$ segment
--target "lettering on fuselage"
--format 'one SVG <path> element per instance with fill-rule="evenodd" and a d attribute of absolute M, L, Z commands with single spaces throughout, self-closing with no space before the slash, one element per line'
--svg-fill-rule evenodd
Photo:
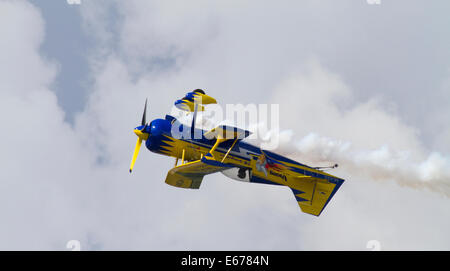
<path fill-rule="evenodd" d="M 283 174 L 270 170 L 269 173 L 271 175 L 281 178 L 285 181 L 287 182 L 287 177 Z"/>

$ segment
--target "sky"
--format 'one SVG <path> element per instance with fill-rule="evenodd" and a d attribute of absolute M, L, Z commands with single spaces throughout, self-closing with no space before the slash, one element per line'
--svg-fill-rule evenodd
<path fill-rule="evenodd" d="M 1 141 L 0 202 L 0 250 L 66 250 L 69 240 L 78 240 L 82 250 L 367 250 L 368 241 L 377 240 L 382 250 L 450 250 L 450 78 L 449 1 L 381 1 L 377 5 L 364 1 L 216 1 L 126 1 L 84 0 L 72 5 L 66 1 L 20 0 L 0 0 L 0 120 L 4 128 Z M 131 129 L 139 125 L 145 98 L 149 98 L 148 119 L 160 118 L 171 111 L 173 103 L 188 91 L 201 88 L 221 104 L 280 104 L 281 143 L 275 151 L 304 163 L 320 165 L 332 161 L 340 165 L 330 173 L 347 180 L 319 218 L 301 213 L 289 188 L 237 182 L 218 174 L 205 177 L 200 190 L 188 191 L 168 186 L 163 181 L 174 160 L 142 149 L 132 175 L 128 170 L 136 138 Z"/>

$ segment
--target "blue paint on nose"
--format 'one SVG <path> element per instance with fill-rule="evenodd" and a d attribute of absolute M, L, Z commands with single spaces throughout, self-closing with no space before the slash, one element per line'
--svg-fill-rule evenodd
<path fill-rule="evenodd" d="M 164 134 L 169 135 L 170 135 L 171 129 L 171 124 L 168 120 L 162 119 L 154 119 L 150 124 L 150 134 L 153 136 L 159 136 Z"/>
<path fill-rule="evenodd" d="M 151 151 L 155 152 L 159 152 L 162 146 L 166 144 L 162 142 L 162 140 L 167 138 L 163 135 L 170 136 L 171 136 L 171 125 L 170 121 L 163 119 L 154 119 L 150 124 L 148 128 L 149 130 L 149 137 L 146 142 L 146 147 Z"/>

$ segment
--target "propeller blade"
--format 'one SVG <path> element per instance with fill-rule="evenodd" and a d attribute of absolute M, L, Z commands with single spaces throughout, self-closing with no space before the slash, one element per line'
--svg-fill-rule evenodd
<path fill-rule="evenodd" d="M 133 155 L 129 171 L 131 173 L 133 169 L 137 157 L 141 146 L 142 140 L 141 138 L 137 138 L 139 139 L 137 140 Z"/>
<path fill-rule="evenodd" d="M 146 98 L 145 105 L 143 115 L 141 123 L 141 125 L 145 125 L 146 123 L 146 114 L 147 104 L 147 100 Z"/>

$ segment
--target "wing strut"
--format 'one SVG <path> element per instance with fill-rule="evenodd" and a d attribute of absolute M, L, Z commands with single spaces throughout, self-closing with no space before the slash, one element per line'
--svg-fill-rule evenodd
<path fill-rule="evenodd" d="M 223 163 L 231 150 L 234 146 L 238 140 L 238 138 L 236 138 L 231 146 L 223 158 L 221 162 Z"/>
<path fill-rule="evenodd" d="M 182 164 L 184 164 L 185 153 L 185 149 L 183 148 L 182 152 L 181 163 Z"/>
<path fill-rule="evenodd" d="M 223 137 L 218 137 L 214 145 L 209 152 L 214 158 L 214 154 L 213 153 L 220 143 L 221 143 L 227 140 L 228 139 L 221 138 Z"/>

